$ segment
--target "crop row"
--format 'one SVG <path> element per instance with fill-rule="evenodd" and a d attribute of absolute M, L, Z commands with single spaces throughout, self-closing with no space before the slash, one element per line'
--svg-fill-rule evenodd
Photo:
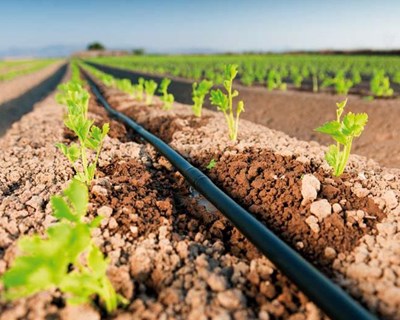
<path fill-rule="evenodd" d="M 238 64 L 241 70 L 238 76 L 238 81 L 245 86 L 256 84 L 264 85 L 270 90 L 286 90 L 288 84 L 296 88 L 308 88 L 315 92 L 327 87 L 332 87 L 337 94 L 347 94 L 351 88 L 355 88 L 362 83 L 369 87 L 368 94 L 373 97 L 391 97 L 394 93 L 391 83 L 400 84 L 400 59 L 395 57 L 335 56 L 303 55 L 215 55 L 213 56 L 145 56 L 107 57 L 93 58 L 92 61 L 116 67 L 125 68 L 146 73 L 153 73 L 186 78 L 198 81 L 205 78 L 218 83 L 222 80 L 222 73 L 226 64 Z"/>
<path fill-rule="evenodd" d="M 107 312 L 113 312 L 119 304 L 126 304 L 125 299 L 116 293 L 106 274 L 109 262 L 104 256 L 100 249 L 92 240 L 92 230 L 99 226 L 103 217 L 99 216 L 92 218 L 87 217 L 89 198 L 88 188 L 95 176 L 97 163 L 104 139 L 109 129 L 108 123 L 99 128 L 94 125 L 94 121 L 88 118 L 89 92 L 84 89 L 85 84 L 80 80 L 79 71 L 77 65 L 72 65 L 72 80 L 59 86 L 57 101 L 67 107 L 67 113 L 64 120 L 64 125 L 76 135 L 77 141 L 69 145 L 57 142 L 56 145 L 69 161 L 75 172 L 75 176 L 62 193 L 51 197 L 51 205 L 56 222 L 46 229 L 44 238 L 38 235 L 25 236 L 18 240 L 19 253 L 8 270 L 4 273 L 0 279 L 5 289 L 3 298 L 12 300 L 32 295 L 39 292 L 52 289 L 58 289 L 65 293 L 68 303 L 75 304 L 82 304 L 90 301 L 95 297 L 99 297 L 101 303 Z"/>
<path fill-rule="evenodd" d="M 66 106 L 67 112 L 64 121 L 65 126 L 76 135 L 75 141 L 69 144 L 55 143 L 60 151 L 69 161 L 76 174 L 62 194 L 51 196 L 51 204 L 56 222 L 46 229 L 45 236 L 33 235 L 23 237 L 18 241 L 19 253 L 9 268 L 0 279 L 5 289 L 5 298 L 11 300 L 32 295 L 38 292 L 56 288 L 65 293 L 69 303 L 78 304 L 87 303 L 97 297 L 107 312 L 112 312 L 120 305 L 127 304 L 126 299 L 117 294 L 107 276 L 108 261 L 92 239 L 92 230 L 101 224 L 102 216 L 88 217 L 89 188 L 95 176 L 97 164 L 103 141 L 110 129 L 107 123 L 100 128 L 94 125 L 94 121 L 88 118 L 89 93 L 85 88 L 85 84 L 80 78 L 78 66 L 72 63 L 72 81 L 59 86 L 57 101 Z M 346 101 L 337 104 L 337 119 L 327 123 L 315 130 L 331 136 L 337 142 L 326 152 L 326 160 L 332 166 L 334 175 L 342 175 L 349 156 L 353 139 L 361 134 L 367 121 L 367 115 L 348 113 L 342 118 Z M 239 117 L 245 106 L 241 100 L 235 104 L 233 100 L 240 93 L 232 88 L 233 81 L 238 73 L 238 65 L 226 65 L 223 74 L 223 90 L 217 89 L 210 92 L 210 100 L 225 117 L 229 131 L 230 140 L 236 141 L 239 127 Z M 92 67 L 84 65 L 85 69 L 90 72 L 107 86 L 117 88 L 131 95 L 137 100 L 142 101 L 149 107 L 155 106 L 153 96 L 157 88 L 157 84 L 141 79 L 136 85 L 125 79 L 119 80 Z M 193 87 L 193 112 L 201 116 L 201 109 L 204 98 L 211 86 L 211 82 L 202 82 Z M 169 79 L 164 79 L 157 90 L 161 94 L 162 108 L 167 110 L 173 107 L 173 95 L 168 92 Z M 214 166 L 215 162 L 208 165 Z"/>
<path fill-rule="evenodd" d="M 359 113 L 355 114 L 350 112 L 342 117 L 347 103 L 347 99 L 337 104 L 336 115 L 336 119 L 325 124 L 315 129 L 318 132 L 329 135 L 336 143 L 331 145 L 326 153 L 325 158 L 327 162 L 333 170 L 333 175 L 340 176 L 344 171 L 350 155 L 353 139 L 359 137 L 368 121 L 368 115 L 365 113 Z M 238 73 L 238 65 L 234 64 L 224 65 L 224 69 L 221 75 L 221 84 L 225 91 L 218 89 L 210 91 L 210 101 L 212 105 L 216 107 L 218 111 L 222 112 L 227 124 L 230 139 L 236 142 L 238 134 L 240 114 L 245 111 L 243 101 L 239 101 L 235 107 L 233 101 L 235 97 L 239 96 L 239 92 L 233 89 L 233 82 Z M 157 86 L 153 80 L 145 80 L 139 77 L 138 84 L 131 84 L 130 79 L 118 79 L 91 66 L 85 64 L 84 67 L 108 87 L 114 87 L 130 95 L 139 101 L 143 101 L 143 88 L 147 83 L 151 83 L 155 86 L 151 92 L 146 92 L 146 105 L 151 106 L 151 102 Z M 192 110 L 195 116 L 200 117 L 203 103 L 206 96 L 214 84 L 211 80 L 203 79 L 198 85 L 195 81 L 193 85 L 192 98 L 193 103 Z M 163 87 L 165 83 L 170 83 L 170 79 L 164 78 L 161 84 L 161 90 L 158 91 L 164 95 L 160 98 L 163 102 L 163 109 L 168 111 L 173 105 L 167 101 L 165 96 L 169 96 L 169 100 L 174 101 L 172 94 L 167 93 L 166 88 Z"/>
<path fill-rule="evenodd" d="M 55 59 L 47 59 L 43 60 L 34 60 L 12 61 L 6 61 L 0 62 L 0 82 L 10 80 L 19 76 L 32 73 L 42 69 L 56 61 Z"/>

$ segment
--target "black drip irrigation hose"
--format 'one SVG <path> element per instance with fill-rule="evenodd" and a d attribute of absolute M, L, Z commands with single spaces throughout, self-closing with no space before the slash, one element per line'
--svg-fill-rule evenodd
<path fill-rule="evenodd" d="M 94 80 L 85 72 L 84 73 L 94 94 L 98 100 L 105 108 L 111 116 L 124 123 L 131 128 L 145 140 L 157 149 L 185 178 L 191 185 L 209 201 L 254 245 L 303 292 L 332 319 L 378 319 L 353 299 L 342 289 L 331 281 L 302 257 L 293 249 L 279 238 L 271 231 L 221 190 L 204 174 L 200 170 L 193 166 L 177 152 L 160 139 L 146 130 L 130 118 L 112 108 L 103 96 Z"/>

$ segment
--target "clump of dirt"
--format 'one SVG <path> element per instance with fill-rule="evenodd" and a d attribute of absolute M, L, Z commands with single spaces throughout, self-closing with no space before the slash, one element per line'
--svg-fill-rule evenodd
<path fill-rule="evenodd" d="M 126 160 L 114 159 L 111 164 L 101 169 L 102 176 L 107 177 L 107 184 L 115 185 L 117 187 L 106 192 L 108 193 L 96 192 L 92 193 L 91 201 L 100 207 L 103 205 L 110 205 L 113 209 L 114 213 L 113 217 L 121 222 L 118 232 L 127 233 L 131 225 L 138 225 L 138 236 L 145 236 L 159 228 L 159 221 L 162 217 L 169 218 L 173 212 L 171 202 L 172 190 L 162 187 L 168 182 L 166 177 L 159 171 L 151 171 L 143 164 L 134 159 Z M 140 217 L 136 216 L 138 212 L 142 212 Z M 149 223 L 151 221 L 155 222 L 155 226 Z"/>

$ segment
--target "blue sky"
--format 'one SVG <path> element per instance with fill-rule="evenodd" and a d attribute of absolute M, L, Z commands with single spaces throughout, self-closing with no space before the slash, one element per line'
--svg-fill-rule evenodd
<path fill-rule="evenodd" d="M 0 0 L 0 51 L 16 48 L 37 48 L 55 45 L 78 47 L 83 46 L 94 40 L 102 41 L 106 46 L 116 48 L 128 48 L 143 47 L 150 51 L 159 51 L 171 52 L 198 49 L 208 49 L 220 51 L 317 49 L 331 48 L 338 49 L 369 48 L 400 48 L 400 1 L 390 0 L 373 1 L 339 0 L 283 0 L 279 1 L 257 0 L 166 0 L 162 1 L 152 0 L 135 1 L 121 0 L 108 1 L 96 0 L 67 1 L 47 0 L 18 0 L 10 1 Z"/>

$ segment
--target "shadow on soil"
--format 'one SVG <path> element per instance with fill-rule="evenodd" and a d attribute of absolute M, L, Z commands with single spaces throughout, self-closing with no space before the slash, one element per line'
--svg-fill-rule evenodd
<path fill-rule="evenodd" d="M 3 136 L 13 123 L 17 121 L 24 115 L 29 112 L 33 110 L 34 104 L 46 97 L 48 93 L 54 90 L 60 82 L 64 75 L 67 69 L 67 64 L 64 64 L 52 75 L 19 97 L 15 98 L 0 105 L 0 136 Z"/>

